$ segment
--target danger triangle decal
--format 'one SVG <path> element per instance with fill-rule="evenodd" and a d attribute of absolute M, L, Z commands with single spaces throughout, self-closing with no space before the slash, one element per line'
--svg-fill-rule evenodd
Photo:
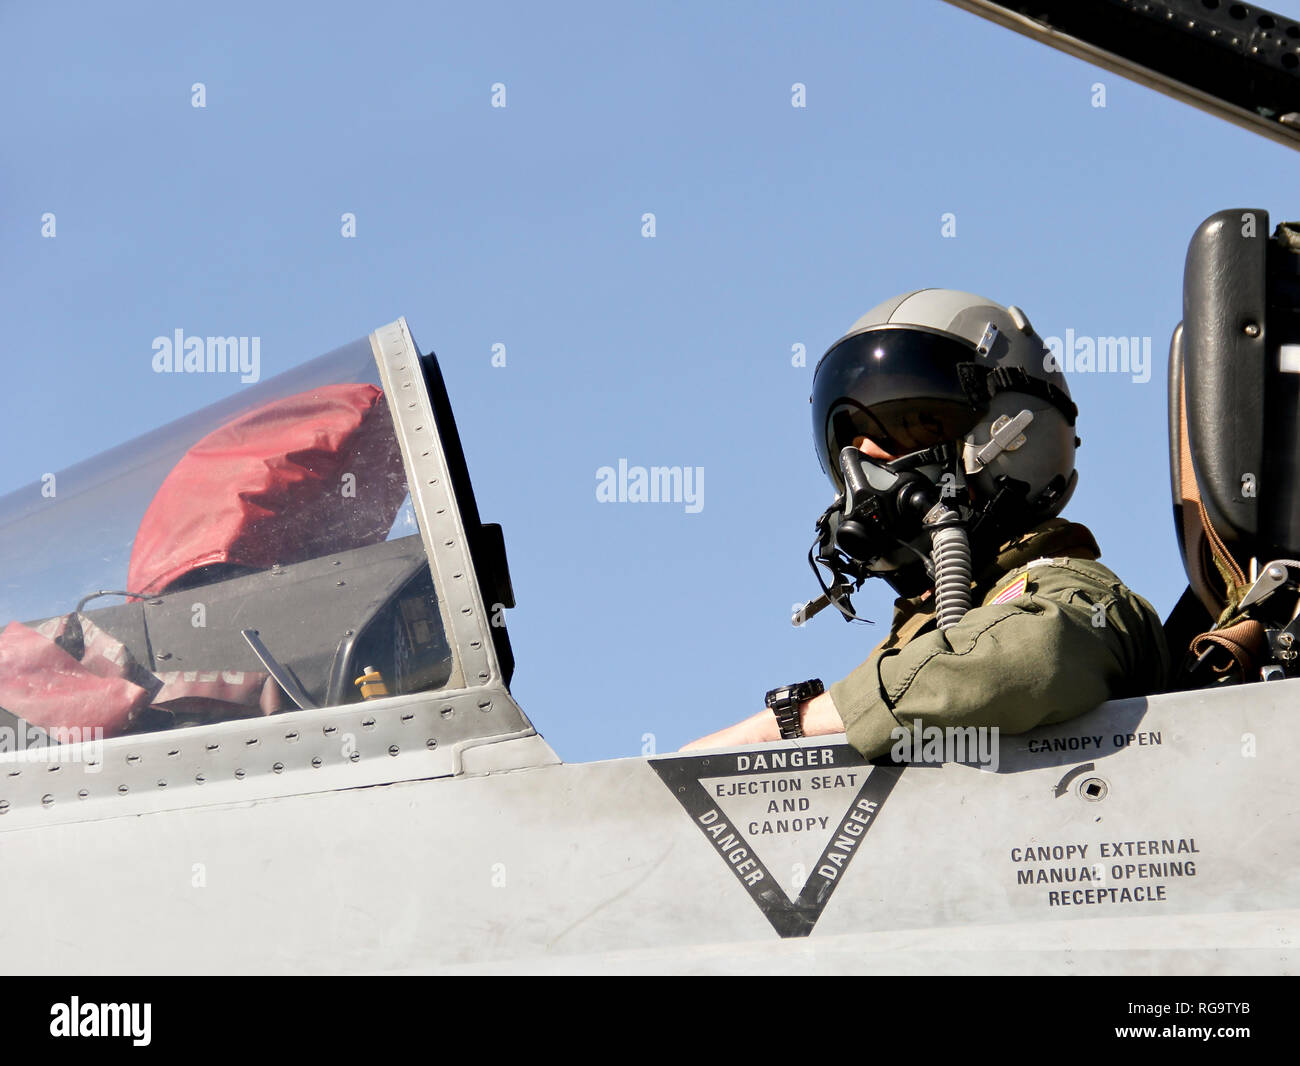
<path fill-rule="evenodd" d="M 650 764 L 782 937 L 809 935 L 901 773 L 900 767 L 870 765 L 848 744 L 827 745 L 652 759 Z"/>

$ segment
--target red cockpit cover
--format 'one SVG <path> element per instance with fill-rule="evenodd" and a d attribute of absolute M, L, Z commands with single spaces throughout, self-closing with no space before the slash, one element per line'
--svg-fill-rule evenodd
<path fill-rule="evenodd" d="M 263 569 L 277 562 L 286 564 L 383 541 L 407 492 L 399 452 L 381 390 L 371 385 L 331 385 L 269 403 L 223 425 L 190 448 L 165 479 L 145 514 L 133 546 L 127 589 L 154 594 L 198 567 L 228 563 Z M 122 733 L 145 706 L 209 716 L 214 720 L 272 712 L 281 705 L 266 674 L 210 671 L 154 675 L 137 664 L 125 647 L 82 615 L 68 615 L 31 628 L 13 621 L 0 634 L 0 706 L 46 730 L 91 729 L 110 737 Z"/>
<path fill-rule="evenodd" d="M 226 563 L 261 569 L 380 542 L 387 536 L 406 492 L 400 454 L 381 390 L 369 384 L 329 385 L 266 404 L 227 423 L 192 446 L 167 476 L 142 519 L 133 547 L 126 587 L 133 592 L 158 593 L 195 568 Z"/>

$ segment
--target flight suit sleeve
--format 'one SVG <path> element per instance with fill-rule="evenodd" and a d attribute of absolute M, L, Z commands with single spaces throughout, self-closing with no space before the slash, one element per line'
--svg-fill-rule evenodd
<path fill-rule="evenodd" d="M 1149 694 L 1162 688 L 1168 671 L 1168 657 L 1158 616 L 1150 605 L 1127 589 L 1107 568 L 1088 560 L 1054 559 L 1014 572 L 950 629 L 924 632 L 900 649 L 876 652 L 850 675 L 829 688 L 851 744 L 869 759 L 885 754 L 917 719 L 925 726 L 995 726 L 1009 735 L 1075 717 L 1110 699 Z M 1027 574 L 1026 591 L 1002 605 L 989 602 L 1022 574 Z"/>

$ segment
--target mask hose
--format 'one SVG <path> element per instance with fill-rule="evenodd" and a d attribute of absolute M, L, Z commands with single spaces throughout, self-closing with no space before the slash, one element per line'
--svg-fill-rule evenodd
<path fill-rule="evenodd" d="M 940 502 L 926 514 L 923 525 L 931 534 L 937 625 L 941 631 L 958 623 L 971 607 L 972 562 L 970 545 L 966 530 L 957 513 Z"/>

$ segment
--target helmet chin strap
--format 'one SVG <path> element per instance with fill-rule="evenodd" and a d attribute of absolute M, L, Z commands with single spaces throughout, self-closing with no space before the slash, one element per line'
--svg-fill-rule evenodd
<path fill-rule="evenodd" d="M 898 472 L 917 469 L 924 466 L 939 465 L 943 466 L 954 462 L 960 454 L 960 447 L 954 442 L 945 442 L 926 449 L 909 453 L 894 460 L 879 464 L 888 469 Z"/>

